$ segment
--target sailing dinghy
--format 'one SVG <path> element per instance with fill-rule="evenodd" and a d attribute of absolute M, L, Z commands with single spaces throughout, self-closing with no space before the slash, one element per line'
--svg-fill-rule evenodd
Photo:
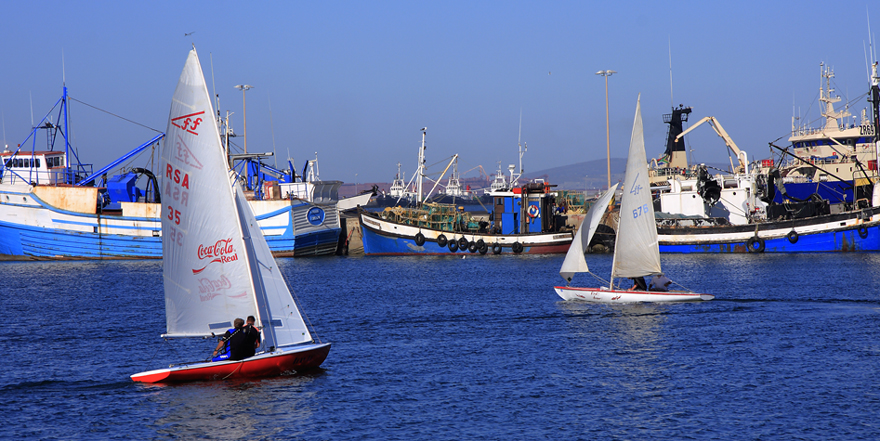
<path fill-rule="evenodd" d="M 232 319 L 256 316 L 256 326 L 262 328 L 261 352 L 252 357 L 236 361 L 186 363 L 132 375 L 132 380 L 140 382 L 173 382 L 273 376 L 316 368 L 324 361 L 330 351 L 330 343 L 315 342 L 301 315 L 234 173 L 228 170 L 217 127 L 213 118 L 214 112 L 195 47 L 188 57 L 174 94 L 161 159 L 163 194 L 162 217 L 163 270 L 166 308 L 166 338 L 194 337 L 205 338 L 221 334 L 232 327 Z"/>
<path fill-rule="evenodd" d="M 563 299 L 605 303 L 640 302 L 676 302 L 714 299 L 714 295 L 682 291 L 649 291 L 628 289 L 619 285 L 621 277 L 629 285 L 629 279 L 662 274 L 654 212 L 648 180 L 640 104 L 640 99 L 637 104 L 624 181 L 626 186 L 621 199 L 620 218 L 617 231 L 610 284 L 606 287 L 584 288 L 558 285 L 555 290 Z M 589 272 L 584 253 L 616 189 L 616 185 L 610 189 L 591 207 L 578 230 L 561 268 L 560 275 L 570 284 L 573 274 Z M 614 285 L 614 279 L 618 277 L 618 286 Z"/>

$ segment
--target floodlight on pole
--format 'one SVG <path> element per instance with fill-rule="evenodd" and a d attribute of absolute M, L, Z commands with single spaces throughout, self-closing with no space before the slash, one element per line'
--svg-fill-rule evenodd
<path fill-rule="evenodd" d="M 606 112 L 606 142 L 607 164 L 607 180 L 608 190 L 611 186 L 610 169 L 610 133 L 609 116 L 608 93 L 608 77 L 617 72 L 612 70 L 604 70 L 596 72 L 596 75 L 600 75 L 605 77 Z"/>
<path fill-rule="evenodd" d="M 244 153 L 247 154 L 247 141 L 246 118 L 246 105 L 245 92 L 254 87 L 246 84 L 235 85 L 234 87 L 242 91 L 243 97 L 243 111 L 244 143 Z M 248 178 L 248 168 L 246 163 L 244 172 L 246 181 Z M 248 184 L 249 187 L 249 181 Z"/>

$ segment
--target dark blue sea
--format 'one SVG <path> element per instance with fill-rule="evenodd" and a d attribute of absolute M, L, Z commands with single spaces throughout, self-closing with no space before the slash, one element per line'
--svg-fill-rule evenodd
<path fill-rule="evenodd" d="M 215 342 L 208 340 L 162 340 L 164 309 L 161 261 L 47 262 L 0 262 L 4 331 L 0 340 L 4 360 L 0 383 L 0 439 L 99 440 L 108 439 L 377 440 L 535 440 L 880 440 L 880 254 L 812 254 L 802 255 L 662 255 L 665 273 L 688 288 L 717 294 L 716 301 L 685 304 L 594 305 L 561 301 L 553 290 L 563 256 L 494 256 L 391 258 L 353 257 L 278 260 L 318 336 L 334 346 L 319 372 L 255 381 L 220 381 L 167 386 L 134 384 L 129 374 L 207 357 Z M 588 255 L 591 270 L 607 278 L 611 255 Z M 574 281 L 590 285 L 591 277 L 580 275 Z"/>

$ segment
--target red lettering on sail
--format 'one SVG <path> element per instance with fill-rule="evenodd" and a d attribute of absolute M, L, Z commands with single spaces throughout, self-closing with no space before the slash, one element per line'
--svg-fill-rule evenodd
<path fill-rule="evenodd" d="M 200 283 L 199 289 L 200 293 L 205 294 L 216 294 L 218 291 L 228 289 L 232 287 L 231 281 L 224 275 L 221 275 L 220 278 L 214 280 L 207 278 L 199 278 L 199 285 Z"/>
<path fill-rule="evenodd" d="M 178 133 L 172 151 L 172 158 L 178 162 L 200 170 L 202 169 L 202 165 L 198 159 L 193 155 L 186 143 Z"/>
<path fill-rule="evenodd" d="M 192 269 L 193 274 L 197 275 L 206 269 L 208 265 L 215 262 L 226 263 L 232 262 L 238 260 L 237 254 L 232 243 L 232 238 L 219 240 L 213 244 L 199 245 L 197 252 L 197 257 L 202 261 L 210 259 L 201 269 Z"/>
<path fill-rule="evenodd" d="M 190 190 L 190 185 L 189 174 L 175 168 L 170 164 L 166 164 L 164 196 L 173 198 L 174 201 L 181 202 L 184 206 L 188 205 L 188 193 L 186 190 Z"/>
<path fill-rule="evenodd" d="M 198 115 L 204 115 L 205 111 L 194 113 L 178 117 L 171 120 L 172 124 L 173 125 L 181 129 L 198 136 L 197 130 L 198 126 L 202 123 L 203 119 Z"/>
<path fill-rule="evenodd" d="M 220 293 L 209 293 L 205 294 L 200 294 L 199 296 L 201 301 L 209 301 L 216 297 L 220 295 Z"/>

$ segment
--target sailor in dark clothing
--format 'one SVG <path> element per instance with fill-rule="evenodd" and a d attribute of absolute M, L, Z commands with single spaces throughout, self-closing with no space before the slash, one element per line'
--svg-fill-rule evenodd
<path fill-rule="evenodd" d="M 245 345 L 246 345 L 248 357 L 255 355 L 255 351 L 261 344 L 261 335 L 260 330 L 255 327 L 255 316 L 248 316 L 247 321 L 243 329 L 246 337 Z"/>
<path fill-rule="evenodd" d="M 251 355 L 253 350 L 253 342 L 251 341 L 250 353 L 247 346 L 248 339 L 244 327 L 244 320 L 237 317 L 234 321 L 234 328 L 227 330 L 223 337 L 219 341 L 217 346 L 214 351 L 212 361 L 237 360 L 241 360 Z"/>
<path fill-rule="evenodd" d="M 639 277 L 635 278 L 631 278 L 632 281 L 633 279 L 634 285 L 630 290 L 635 291 L 647 291 L 647 285 L 644 279 L 644 277 Z"/>

